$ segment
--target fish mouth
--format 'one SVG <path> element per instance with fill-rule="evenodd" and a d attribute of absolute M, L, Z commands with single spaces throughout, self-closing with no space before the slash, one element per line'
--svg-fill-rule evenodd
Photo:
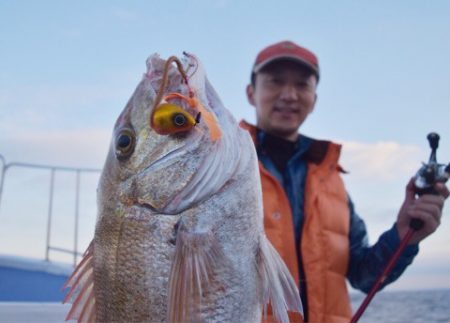
<path fill-rule="evenodd" d="M 138 207 L 139 208 L 145 209 L 151 211 L 153 213 L 159 213 L 157 209 L 149 203 L 147 202 L 141 201 L 138 199 L 139 200 L 134 201 L 133 205 Z"/>
<path fill-rule="evenodd" d="M 157 214 L 172 215 L 176 215 L 179 213 L 175 212 L 169 212 L 163 209 L 158 209 L 154 206 L 148 202 L 143 201 L 138 199 L 139 200 L 137 200 L 133 202 L 133 206 L 137 207 L 137 208 L 145 210 L 150 211 L 151 214 Z"/>

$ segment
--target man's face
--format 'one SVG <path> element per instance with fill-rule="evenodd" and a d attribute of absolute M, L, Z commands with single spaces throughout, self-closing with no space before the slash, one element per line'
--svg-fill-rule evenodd
<path fill-rule="evenodd" d="M 315 75 L 306 67 L 291 61 L 279 61 L 271 64 L 256 74 L 255 85 L 249 85 L 247 88 L 247 94 L 249 102 L 256 108 L 257 126 L 261 129 L 269 133 L 292 141 L 296 140 L 298 133 L 298 129 L 307 117 L 313 110 L 316 100 L 316 85 L 317 81 Z"/>

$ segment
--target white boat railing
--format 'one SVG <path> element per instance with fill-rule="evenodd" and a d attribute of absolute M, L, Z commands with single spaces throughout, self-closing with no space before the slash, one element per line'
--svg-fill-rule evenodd
<path fill-rule="evenodd" d="M 47 217 L 46 240 L 45 260 L 50 262 L 50 251 L 54 251 L 73 255 L 73 264 L 77 264 L 78 257 L 82 255 L 78 250 L 78 235 L 80 195 L 80 179 L 82 174 L 87 173 L 100 173 L 102 169 L 69 167 L 50 165 L 46 165 L 17 162 L 7 162 L 5 157 L 0 154 L 1 173 L 0 184 L 0 214 L 1 216 L 2 201 L 2 197 L 4 190 L 7 171 L 12 168 L 44 169 L 50 171 L 49 182 L 49 193 Z M 74 216 L 74 220 L 73 249 L 63 248 L 51 244 L 51 233 L 53 214 L 54 192 L 55 174 L 58 172 L 67 172 L 74 173 L 76 177 Z"/>

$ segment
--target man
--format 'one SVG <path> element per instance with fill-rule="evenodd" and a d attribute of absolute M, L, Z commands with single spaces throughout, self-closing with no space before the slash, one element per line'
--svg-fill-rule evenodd
<path fill-rule="evenodd" d="M 310 51 L 292 42 L 284 41 L 265 48 L 257 56 L 251 73 L 251 83 L 247 88 L 248 101 L 255 107 L 257 123 L 255 127 L 242 120 L 241 126 L 251 132 L 257 149 L 263 191 L 265 228 L 267 235 L 286 263 L 299 285 L 305 312 L 304 320 L 314 322 L 348 322 L 352 315 L 346 283 L 347 278 L 353 287 L 368 292 L 408 231 L 410 219 L 419 218 L 424 222 L 424 227 L 415 234 L 384 284 L 392 282 L 399 277 L 418 252 L 418 243 L 438 228 L 445 198 L 450 194 L 444 184 L 435 184 L 439 195 L 426 195 L 416 197 L 412 180 L 406 187 L 406 196 L 393 227 L 382 234 L 374 246 L 369 246 L 364 222 L 356 213 L 352 202 L 346 191 L 340 175 L 343 171 L 338 163 L 341 146 L 332 142 L 313 139 L 298 132 L 299 128 L 314 109 L 317 98 L 316 89 L 320 75 L 317 57 Z M 302 318 L 291 316 L 292 320 L 297 321 Z"/>

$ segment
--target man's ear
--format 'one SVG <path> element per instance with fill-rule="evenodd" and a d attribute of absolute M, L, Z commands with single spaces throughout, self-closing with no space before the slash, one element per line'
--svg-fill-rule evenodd
<path fill-rule="evenodd" d="M 246 88 L 246 92 L 248 101 L 251 105 L 255 106 L 254 95 L 254 89 L 253 85 L 249 84 L 248 84 Z"/>

